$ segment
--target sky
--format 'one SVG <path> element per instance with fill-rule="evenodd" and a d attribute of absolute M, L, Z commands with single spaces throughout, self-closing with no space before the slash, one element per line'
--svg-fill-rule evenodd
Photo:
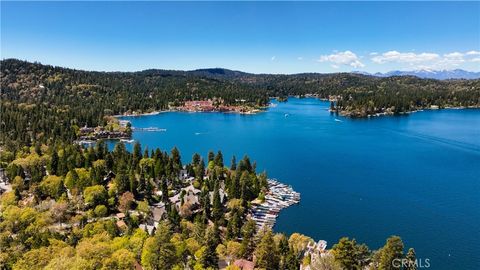
<path fill-rule="evenodd" d="M 135 71 L 153 68 L 183 70 L 219 67 L 255 73 L 347 72 L 351 71 L 378 72 L 425 69 L 438 70 L 459 68 L 472 71 L 480 71 L 480 2 L 11 2 L 1 1 L 0 52 L 1 59 L 14 58 L 79 69 L 105 71 Z"/>

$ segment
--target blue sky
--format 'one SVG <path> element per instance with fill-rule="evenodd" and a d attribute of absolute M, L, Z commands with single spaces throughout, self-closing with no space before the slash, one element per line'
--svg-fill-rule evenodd
<path fill-rule="evenodd" d="M 15 58 L 80 69 L 114 71 L 133 71 L 151 68 L 174 69 L 186 70 L 211 67 L 221 67 L 257 73 L 285 73 L 354 71 L 383 72 L 392 70 L 437 69 L 462 69 L 480 71 L 480 2 L 257 2 L 9 2 L 1 1 L 1 58 Z"/>

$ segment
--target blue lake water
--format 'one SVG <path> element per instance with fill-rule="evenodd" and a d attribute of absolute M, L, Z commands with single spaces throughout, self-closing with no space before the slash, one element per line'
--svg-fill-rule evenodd
<path fill-rule="evenodd" d="M 151 127 L 166 128 L 166 132 L 135 132 L 133 138 L 150 149 L 158 147 L 168 151 L 175 146 L 179 147 L 184 161 L 189 161 L 195 151 L 206 157 L 209 150 L 222 150 L 227 165 L 232 155 L 236 155 L 238 161 L 245 153 L 258 162 L 258 171 L 266 170 L 269 176 L 292 185 L 295 190 L 301 192 L 301 203 L 282 211 L 274 229 L 279 232 L 300 232 L 314 238 L 327 240 L 330 248 L 342 236 L 352 237 L 374 249 L 383 246 L 385 239 L 391 235 L 400 235 L 407 247 L 415 247 L 417 258 L 430 259 L 431 269 L 480 269 L 480 110 L 444 110 L 419 112 L 404 116 L 354 120 L 332 115 L 327 110 L 329 104 L 315 99 L 291 99 L 286 103 L 282 103 L 261 114 L 247 115 L 212 113 L 164 113 L 157 115 L 123 118 L 130 120 L 134 127 Z"/>

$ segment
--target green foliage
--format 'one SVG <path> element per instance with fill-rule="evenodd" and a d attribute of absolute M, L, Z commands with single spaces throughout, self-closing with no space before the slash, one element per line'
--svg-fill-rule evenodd
<path fill-rule="evenodd" d="M 403 252 L 404 246 L 402 241 L 400 237 L 396 236 L 392 236 L 387 239 L 385 246 L 380 250 L 379 267 L 380 270 L 393 270 L 402 268 L 401 263 L 394 263 L 393 264 L 394 260 L 399 260 L 403 258 Z"/>
<path fill-rule="evenodd" d="M 98 205 L 105 205 L 107 202 L 107 192 L 104 186 L 100 185 L 94 185 L 96 186 L 91 186 L 86 188 L 84 192 L 84 196 L 85 202 L 89 207 L 93 208 Z"/>
<path fill-rule="evenodd" d="M 107 216 L 108 212 L 108 210 L 106 206 L 104 205 L 97 205 L 94 210 L 95 216 L 98 217 L 103 217 Z"/>
<path fill-rule="evenodd" d="M 65 190 L 63 185 L 63 181 L 61 177 L 53 175 L 49 175 L 49 176 L 44 177 L 43 181 L 40 183 L 39 187 L 41 192 L 43 196 L 58 199 L 63 194 Z"/>
<path fill-rule="evenodd" d="M 106 269 L 125 270 L 133 269 L 135 265 L 136 261 L 135 254 L 132 252 L 126 249 L 120 249 L 114 252 L 113 252 L 111 256 L 106 258 L 103 263 L 103 269 L 108 270 Z"/>
<path fill-rule="evenodd" d="M 77 168 L 70 170 L 67 174 L 65 180 L 65 186 L 71 190 L 73 189 L 77 189 L 81 191 L 90 186 L 91 184 L 91 180 L 90 175 L 87 169 L 83 168 Z"/>
<path fill-rule="evenodd" d="M 312 261 L 311 269 L 338 269 L 339 265 L 347 269 L 363 269 L 371 262 L 371 256 L 367 247 L 347 238 L 341 240 L 333 249 L 334 259 L 316 260 L 315 256 L 305 255 L 306 246 L 314 240 L 298 233 L 292 234 L 289 239 L 284 235 L 274 235 L 268 228 L 257 233 L 255 222 L 247 218 L 251 200 L 266 194 L 267 178 L 266 173 L 256 174 L 256 166 L 246 155 L 232 171 L 225 167 L 221 152 L 212 153 L 209 168 L 205 169 L 203 158 L 195 154 L 191 164 L 185 164 L 188 173 L 195 176 L 194 182 L 201 191 L 198 196 L 199 204 L 191 205 L 185 203 L 179 207 L 169 200 L 179 192 L 184 199 L 189 184 L 180 180 L 178 173 L 182 166 L 179 149 L 173 148 L 170 154 L 157 149 L 141 154 L 141 147 L 138 143 L 131 154 L 122 143 L 117 144 L 111 153 L 101 140 L 95 147 L 83 148 L 76 145 L 60 143 L 54 147 L 39 145 L 21 148 L 5 163 L 7 176 L 13 176 L 13 191 L 2 194 L 0 198 L 0 266 L 4 269 L 132 269 L 139 261 L 145 269 L 217 269 L 219 258 L 231 261 L 241 258 L 254 261 L 259 268 L 284 270 L 299 268 L 300 261 Z M 389 262 L 403 256 L 403 245 L 399 238 L 391 237 L 382 249 L 373 256 L 374 264 L 388 269 Z M 152 204 L 165 203 L 166 214 L 152 236 L 139 228 L 139 224 L 149 223 L 154 214 Z M 125 213 L 123 220 L 128 227 L 118 224 L 117 211 Z M 415 254 L 412 248 L 407 255 L 408 261 L 415 261 Z M 228 195 L 223 200 L 219 197 L 224 186 Z M 58 162 L 52 162 L 54 153 L 58 153 Z M 28 174 L 32 174 L 32 181 L 24 181 Z M 154 188 L 164 194 L 160 197 L 154 193 Z M 58 175 L 49 174 L 56 170 Z M 65 187 L 69 189 L 68 196 Z"/>
<path fill-rule="evenodd" d="M 368 265 L 369 261 L 370 252 L 367 246 L 363 244 L 357 244 L 355 239 L 350 240 L 348 237 L 344 237 L 339 240 L 339 242 L 333 246 L 332 252 L 335 257 L 335 261 L 340 264 L 343 268 L 348 269 L 360 269 Z"/>
<path fill-rule="evenodd" d="M 170 242 L 171 236 L 170 227 L 166 222 L 160 223 L 155 236 L 148 238 L 145 242 L 142 253 L 141 258 L 142 265 L 146 270 L 155 269 L 171 269 L 176 262 L 176 253 L 175 246 Z"/>
<path fill-rule="evenodd" d="M 207 230 L 205 237 L 205 244 L 200 256 L 199 259 L 200 264 L 205 268 L 219 269 L 218 268 L 218 254 L 216 253 L 216 249 L 218 244 L 218 240 L 216 235 L 217 233 L 213 227 L 209 227 Z"/>
<path fill-rule="evenodd" d="M 312 270 L 342 270 L 342 267 L 339 264 L 332 255 L 324 255 L 326 256 L 321 256 L 317 258 L 314 261 L 310 266 Z M 343 268 L 343 269 L 347 269 L 348 268 Z"/>
<path fill-rule="evenodd" d="M 261 233 L 260 241 L 257 246 L 254 253 L 255 255 L 256 261 L 255 263 L 257 267 L 262 268 L 269 270 L 274 270 L 278 269 L 279 264 L 279 260 L 277 248 L 273 238 L 273 234 L 271 230 L 265 228 Z"/>

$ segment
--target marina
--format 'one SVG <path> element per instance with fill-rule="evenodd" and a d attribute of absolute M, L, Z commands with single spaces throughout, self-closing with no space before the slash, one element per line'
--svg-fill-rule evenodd
<path fill-rule="evenodd" d="M 268 179 L 268 191 L 263 202 L 257 200 L 252 203 L 251 215 L 251 219 L 256 222 L 257 229 L 260 229 L 266 226 L 272 229 L 280 212 L 283 209 L 300 202 L 300 193 L 294 191 L 292 187 L 288 185 L 282 183 L 274 179 Z"/>

